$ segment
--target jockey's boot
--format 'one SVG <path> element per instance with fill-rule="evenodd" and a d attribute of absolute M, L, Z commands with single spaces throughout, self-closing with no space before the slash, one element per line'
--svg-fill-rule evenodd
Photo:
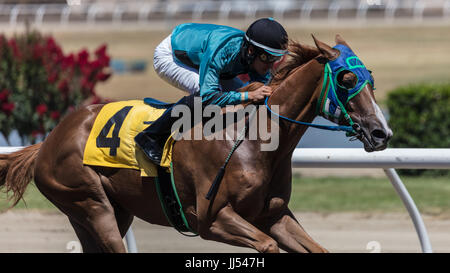
<path fill-rule="evenodd" d="M 171 132 L 171 127 L 173 123 L 171 116 L 171 112 L 172 108 L 168 108 L 163 114 L 160 118 L 159 118 L 143 131 L 138 134 L 135 138 L 135 142 L 152 162 L 159 166 L 162 158 L 163 148 L 167 139 Z"/>
<path fill-rule="evenodd" d="M 172 109 L 177 105 L 187 105 L 193 111 L 193 100 L 194 96 L 190 95 L 182 98 L 175 104 L 164 112 L 162 116 L 155 121 L 148 127 L 143 131 L 136 135 L 135 140 L 136 144 L 140 147 L 149 159 L 155 164 L 160 165 L 162 157 L 163 151 L 164 146 L 167 139 L 171 133 L 172 126 L 179 117 L 171 117 Z"/>

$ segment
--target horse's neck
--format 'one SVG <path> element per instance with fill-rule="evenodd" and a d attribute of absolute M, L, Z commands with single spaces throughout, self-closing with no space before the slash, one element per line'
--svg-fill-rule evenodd
<path fill-rule="evenodd" d="M 318 60 L 314 59 L 299 68 L 294 72 L 285 80 L 281 83 L 269 100 L 270 105 L 279 105 L 279 114 L 288 118 L 304 122 L 311 122 L 315 117 L 315 110 L 321 87 L 323 80 L 323 76 L 324 66 Z M 291 123 L 280 119 L 280 148 L 289 152 L 293 150 L 306 130 L 307 126 Z"/>

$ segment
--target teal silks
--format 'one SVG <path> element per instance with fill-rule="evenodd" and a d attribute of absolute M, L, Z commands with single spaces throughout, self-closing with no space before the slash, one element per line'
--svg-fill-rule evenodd
<path fill-rule="evenodd" d="M 344 45 L 337 45 L 333 48 L 340 51 L 339 57 L 334 60 L 327 62 L 325 66 L 324 77 L 321 93 L 317 104 L 316 113 L 333 122 L 338 124 L 340 119 L 344 118 L 350 126 L 332 126 L 309 123 L 293 120 L 273 112 L 268 105 L 268 97 L 264 102 L 269 111 L 282 119 L 298 124 L 304 125 L 320 129 L 336 131 L 346 131 L 348 136 L 359 134 L 358 130 L 359 126 L 353 122 L 345 107 L 350 99 L 357 95 L 368 83 L 374 88 L 374 81 L 372 76 L 359 58 L 354 54 L 350 48 Z M 355 74 L 357 78 L 357 83 L 352 89 L 348 89 L 340 85 L 337 78 L 339 74 L 344 71 L 349 71 Z"/>

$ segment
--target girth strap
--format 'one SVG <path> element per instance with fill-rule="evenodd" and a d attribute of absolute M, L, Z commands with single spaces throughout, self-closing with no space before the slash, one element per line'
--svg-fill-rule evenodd
<path fill-rule="evenodd" d="M 171 162 L 170 167 L 170 174 L 162 167 L 158 165 L 158 176 L 155 180 L 157 192 L 162 207 L 165 215 L 170 224 L 179 232 L 184 235 L 190 237 L 194 237 L 199 235 L 191 229 L 184 214 L 182 206 L 177 193 L 174 181 L 173 174 L 173 166 Z M 184 232 L 190 232 L 194 234 L 187 234 Z"/>

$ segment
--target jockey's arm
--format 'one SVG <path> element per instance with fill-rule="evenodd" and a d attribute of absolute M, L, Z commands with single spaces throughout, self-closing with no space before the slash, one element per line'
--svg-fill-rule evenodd
<path fill-rule="evenodd" d="M 222 92 L 219 81 L 220 77 L 220 72 L 224 70 L 229 65 L 231 56 L 232 46 L 228 47 L 224 47 L 209 58 L 204 58 L 200 66 L 200 94 L 203 103 L 219 105 L 221 107 L 228 105 L 234 105 L 244 103 L 250 101 L 254 103 L 261 101 L 266 96 L 270 96 L 271 92 L 271 88 L 267 86 L 262 86 L 250 94 L 248 92 L 230 91 Z M 270 71 L 263 76 L 253 71 L 249 71 L 250 82 L 261 82 L 264 84 L 269 82 L 271 76 Z"/>
<path fill-rule="evenodd" d="M 239 104 L 246 101 L 248 95 L 247 91 L 243 93 L 235 91 L 229 91 L 223 92 L 220 87 L 219 80 L 219 76 L 217 72 L 213 71 L 208 71 L 204 76 L 205 78 L 203 82 L 200 86 L 200 95 L 202 98 L 202 102 L 206 102 L 208 104 L 212 104 L 217 105 L 221 107 L 228 105 L 234 105 Z"/>
<path fill-rule="evenodd" d="M 204 61 L 200 65 L 200 95 L 204 103 L 217 105 L 221 107 L 228 105 L 236 105 L 244 102 L 248 100 L 248 92 L 229 91 L 223 92 L 220 86 L 220 74 L 229 62 L 229 55 L 226 48 L 224 48 L 209 58 L 204 57 Z"/>

